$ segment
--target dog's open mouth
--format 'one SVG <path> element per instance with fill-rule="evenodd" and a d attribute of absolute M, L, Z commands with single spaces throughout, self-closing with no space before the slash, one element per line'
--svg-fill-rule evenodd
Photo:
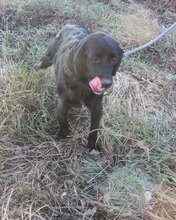
<path fill-rule="evenodd" d="M 89 84 L 92 90 L 96 95 L 100 95 L 104 93 L 106 89 L 102 87 L 102 83 L 100 78 L 98 77 L 93 78 L 90 82 L 89 80 Z"/>

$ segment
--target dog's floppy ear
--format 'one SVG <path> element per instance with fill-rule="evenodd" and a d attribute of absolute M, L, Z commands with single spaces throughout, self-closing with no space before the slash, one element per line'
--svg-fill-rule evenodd
<path fill-rule="evenodd" d="M 115 76 L 118 68 L 119 68 L 123 55 L 123 53 L 124 53 L 122 49 L 118 46 L 117 51 L 119 58 L 117 63 L 113 69 L 112 76 Z"/>

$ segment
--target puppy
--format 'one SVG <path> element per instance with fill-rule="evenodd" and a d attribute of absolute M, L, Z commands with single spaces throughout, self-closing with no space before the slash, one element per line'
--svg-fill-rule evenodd
<path fill-rule="evenodd" d="M 69 129 L 67 117 L 68 112 L 71 107 L 83 103 L 90 109 L 91 115 L 91 121 L 90 132 L 88 138 L 88 146 L 89 150 L 95 149 L 100 150 L 96 142 L 97 138 L 97 132 L 102 114 L 102 101 L 104 92 L 112 85 L 113 79 L 120 64 L 123 56 L 123 52 L 118 43 L 109 35 L 103 32 L 89 33 L 89 31 L 83 26 L 75 24 L 68 24 L 60 30 L 49 46 L 43 57 L 41 59 L 35 66 L 35 68 L 46 68 L 54 64 L 54 68 L 55 74 L 58 98 L 57 99 L 57 116 L 60 126 L 60 130 L 58 135 L 59 139 L 66 138 Z"/>

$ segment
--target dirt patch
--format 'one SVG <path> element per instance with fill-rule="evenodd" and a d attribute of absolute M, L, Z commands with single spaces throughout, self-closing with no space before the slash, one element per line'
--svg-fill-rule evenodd
<path fill-rule="evenodd" d="M 152 10 L 156 13 L 158 14 L 158 20 L 159 24 L 164 25 L 166 27 L 167 27 L 173 24 L 175 19 L 176 19 L 176 13 L 175 15 L 176 9 L 176 4 L 175 0 L 154 0 L 156 1 L 146 0 L 148 1 L 135 0 L 135 2 L 139 3 L 143 5 L 145 5 L 143 6 Z"/>
<path fill-rule="evenodd" d="M 8 25 L 8 29 L 13 31 L 20 28 L 24 27 L 31 28 L 40 28 L 44 27 L 49 24 L 52 24 L 57 27 L 58 26 L 63 25 L 70 22 L 76 22 L 81 24 L 85 24 L 85 23 L 89 26 L 90 26 L 94 23 L 93 19 L 87 20 L 79 16 L 79 7 L 74 6 L 75 15 L 62 12 L 60 8 L 53 7 L 49 4 L 45 3 L 46 4 L 40 4 L 33 6 L 28 5 L 24 6 L 20 9 L 8 6 L 3 6 L 0 13 L 0 29 L 4 31 L 5 31 Z"/>
<path fill-rule="evenodd" d="M 20 27 L 20 28 L 25 26 L 26 27 L 39 27 L 44 26 L 48 24 L 53 23 L 51 22 L 57 18 L 57 12 L 54 8 L 43 5 L 38 5 L 34 7 L 28 6 L 23 7 L 20 11 L 18 8 L 12 8 L 8 6 L 1 10 L 0 17 L 0 28 L 4 31 L 5 31 L 5 27 L 8 25 L 9 30 L 14 30 Z"/>
<path fill-rule="evenodd" d="M 141 0 L 134 0 L 137 2 L 141 4 L 147 5 L 150 9 L 160 11 L 171 10 L 169 11 L 175 12 L 176 10 L 176 4 L 175 0 L 149 0 L 145 1 Z"/>

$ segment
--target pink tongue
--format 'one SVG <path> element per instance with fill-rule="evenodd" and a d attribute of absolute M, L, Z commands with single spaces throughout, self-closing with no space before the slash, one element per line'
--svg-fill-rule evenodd
<path fill-rule="evenodd" d="M 98 77 L 96 77 L 92 79 L 89 83 L 90 86 L 92 90 L 101 92 L 102 91 L 105 89 L 102 87 L 102 83 L 100 78 Z"/>

